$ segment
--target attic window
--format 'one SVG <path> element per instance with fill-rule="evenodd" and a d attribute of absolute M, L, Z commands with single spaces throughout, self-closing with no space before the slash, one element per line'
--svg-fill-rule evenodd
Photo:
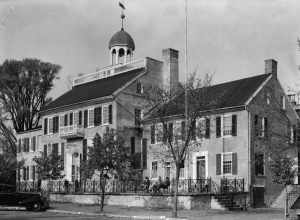
<path fill-rule="evenodd" d="M 286 108 L 285 97 L 283 96 L 281 96 L 281 107 L 284 111 Z"/>
<path fill-rule="evenodd" d="M 270 96 L 271 98 L 270 93 L 267 93 L 266 97 L 266 101 L 269 106 L 270 103 Z"/>

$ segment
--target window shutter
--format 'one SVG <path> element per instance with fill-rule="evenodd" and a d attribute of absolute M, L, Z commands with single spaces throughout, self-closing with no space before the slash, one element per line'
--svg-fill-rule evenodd
<path fill-rule="evenodd" d="M 192 121 L 191 124 L 191 140 L 196 140 L 196 121 Z"/>
<path fill-rule="evenodd" d="M 169 123 L 168 126 L 168 137 L 170 142 L 174 141 L 173 140 L 173 123 Z"/>
<path fill-rule="evenodd" d="M 168 127 L 167 129 L 167 124 L 165 124 L 167 123 L 163 124 L 163 142 L 166 143 L 168 134 L 168 129 L 167 131 Z"/>
<path fill-rule="evenodd" d="M 220 137 L 221 135 L 221 117 L 219 116 L 217 117 L 216 118 L 216 137 Z"/>
<path fill-rule="evenodd" d="M 265 133 L 265 137 L 268 137 L 268 118 L 265 117 L 264 119 Z"/>
<path fill-rule="evenodd" d="M 135 154 L 135 137 L 131 137 L 130 141 L 131 143 L 131 155 Z"/>
<path fill-rule="evenodd" d="M 232 136 L 237 136 L 237 115 L 232 115 Z"/>
<path fill-rule="evenodd" d="M 206 118 L 205 123 L 205 138 L 210 138 L 210 119 L 208 118 Z"/>
<path fill-rule="evenodd" d="M 82 111 L 79 111 L 78 114 L 78 125 L 80 125 L 81 127 L 82 123 Z"/>
<path fill-rule="evenodd" d="M 73 118 L 74 120 L 73 116 L 74 118 L 73 113 L 72 111 L 69 116 L 69 124 L 72 125 L 73 125 Z"/>
<path fill-rule="evenodd" d="M 47 157 L 47 145 L 44 145 L 44 157 Z"/>
<path fill-rule="evenodd" d="M 216 175 L 221 175 L 221 154 L 216 154 Z"/>
<path fill-rule="evenodd" d="M 232 173 L 233 175 L 237 175 L 238 164 L 236 163 L 238 162 L 237 159 L 237 153 L 233 153 L 232 156 Z"/>
<path fill-rule="evenodd" d="M 44 134 L 47 134 L 48 132 L 48 118 L 45 118 L 44 121 Z"/>
<path fill-rule="evenodd" d="M 21 150 L 21 139 L 19 139 L 18 142 L 18 151 L 20 154 Z"/>
<path fill-rule="evenodd" d="M 64 169 L 64 161 L 65 155 L 64 157 L 65 153 L 65 147 L 64 143 L 61 143 L 61 156 L 62 166 Z"/>
<path fill-rule="evenodd" d="M 68 126 L 68 115 L 66 113 L 64 116 L 64 126 Z"/>
<path fill-rule="evenodd" d="M 89 114 L 88 112 L 89 116 L 89 121 L 88 126 L 90 127 L 94 126 L 94 109 L 89 109 Z"/>
<path fill-rule="evenodd" d="M 112 105 L 109 105 L 109 124 L 112 124 L 113 119 L 112 110 Z"/>
<path fill-rule="evenodd" d="M 185 140 L 185 135 L 186 137 L 185 132 L 185 121 L 182 121 L 181 124 L 181 132 L 182 140 Z"/>
<path fill-rule="evenodd" d="M 85 110 L 84 113 L 84 127 L 85 129 L 88 125 L 88 110 Z"/>
<path fill-rule="evenodd" d="M 151 144 L 154 144 L 155 142 L 155 125 L 151 125 L 150 129 L 151 131 L 150 130 L 151 134 Z"/>
<path fill-rule="evenodd" d="M 85 161 L 87 160 L 87 139 L 84 139 L 83 142 L 83 155 L 82 160 Z"/>
<path fill-rule="evenodd" d="M 143 161 L 142 160 L 143 169 L 147 169 L 147 139 L 142 139 L 142 159 Z"/>

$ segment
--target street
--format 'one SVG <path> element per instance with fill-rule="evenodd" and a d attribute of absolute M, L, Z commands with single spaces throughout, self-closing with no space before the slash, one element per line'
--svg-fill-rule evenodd
<path fill-rule="evenodd" d="M 80 220 L 91 219 L 108 220 L 108 219 L 112 220 L 115 218 L 110 218 L 102 216 L 93 216 L 75 215 L 65 214 L 49 212 L 38 212 L 18 211 L 0 211 L 0 219 L 3 220 L 32 220 L 30 219 L 41 220 L 47 219 L 56 220 Z"/>

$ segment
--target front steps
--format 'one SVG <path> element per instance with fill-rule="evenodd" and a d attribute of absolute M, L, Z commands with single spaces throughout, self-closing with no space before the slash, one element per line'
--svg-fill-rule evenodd
<path fill-rule="evenodd" d="M 234 211 L 239 211 L 244 210 L 244 206 L 243 208 L 241 205 L 237 204 L 235 200 L 234 201 L 234 196 L 231 194 L 217 194 L 219 195 L 215 195 L 212 199 L 212 208 L 215 209 L 225 210 Z"/>

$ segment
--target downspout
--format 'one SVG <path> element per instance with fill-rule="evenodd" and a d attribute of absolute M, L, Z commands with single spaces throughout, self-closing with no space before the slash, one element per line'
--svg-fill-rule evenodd
<path fill-rule="evenodd" d="M 251 158 L 250 160 L 251 154 L 251 115 L 247 108 L 246 108 L 248 115 L 248 188 L 250 199 L 251 202 L 251 184 L 252 186 L 251 181 Z"/>

